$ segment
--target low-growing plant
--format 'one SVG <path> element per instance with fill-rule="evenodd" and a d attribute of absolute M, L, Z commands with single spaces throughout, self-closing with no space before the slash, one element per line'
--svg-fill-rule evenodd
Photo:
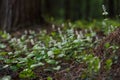
<path fill-rule="evenodd" d="M 89 78 L 93 79 L 96 74 L 99 73 L 100 67 L 101 59 L 93 54 L 93 49 L 99 41 L 97 35 L 97 33 L 91 28 L 83 30 L 76 30 L 76 27 L 74 27 L 78 24 L 77 29 L 79 25 L 84 26 L 82 23 L 77 22 L 77 24 L 75 25 L 71 23 L 62 25 L 63 26 L 56 31 L 54 31 L 49 34 L 47 34 L 46 30 L 41 31 L 38 33 L 35 32 L 30 30 L 30 31 L 24 33 L 24 34 L 17 38 L 18 37 L 11 37 L 11 35 L 5 32 L 0 32 L 1 37 L 2 39 L 0 42 L 0 62 L 2 62 L 2 69 L 4 69 L 9 68 L 10 70 L 18 72 L 19 76 L 19 78 L 23 78 L 28 79 L 38 77 L 35 73 L 34 70 L 38 68 L 40 68 L 39 71 L 48 72 L 46 71 L 53 72 L 59 71 L 65 68 L 62 67 L 62 63 L 66 62 L 70 63 L 70 61 L 74 61 L 77 63 L 82 63 L 86 65 L 86 67 L 82 73 L 82 75 L 78 77 L 82 78 L 80 79 L 85 79 Z M 109 70 L 110 70 L 112 63 L 112 59 L 108 59 L 106 62 L 106 64 L 105 68 Z M 110 47 L 110 43 L 106 43 L 105 46 L 106 49 Z M 46 79 L 49 80 L 53 80 L 51 79 L 53 78 L 48 75 Z M 114 53 L 117 47 L 115 46 L 111 46 L 114 49 Z M 105 32 L 109 32 L 108 30 L 106 31 L 102 31 Z M 3 42 L 6 41 L 7 43 Z M 110 28 L 111 32 L 113 29 L 111 30 Z M 29 35 L 26 34 L 29 33 Z M 67 27 L 68 25 L 68 29 Z"/>

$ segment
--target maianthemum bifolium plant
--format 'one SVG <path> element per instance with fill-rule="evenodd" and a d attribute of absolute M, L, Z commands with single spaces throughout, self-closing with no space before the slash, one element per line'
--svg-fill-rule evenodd
<path fill-rule="evenodd" d="M 47 34 L 46 30 L 43 30 L 38 33 L 35 32 L 31 30 L 27 31 L 26 31 L 19 37 L 13 37 L 8 33 L 0 31 L 1 38 L 0 43 L 0 60 L 2 67 L 0 67 L 1 70 L 7 68 L 11 70 L 19 73 L 19 78 L 31 79 L 37 77 L 34 71 L 36 68 L 40 67 L 43 72 L 46 71 L 48 71 L 53 72 L 62 70 L 61 62 L 62 63 L 65 61 L 74 61 L 77 63 L 83 63 L 87 66 L 82 73 L 84 74 L 78 77 L 82 78 L 80 79 L 94 78 L 95 75 L 99 72 L 101 60 L 97 57 L 93 55 L 93 49 L 99 41 L 99 40 L 95 31 L 92 30 L 92 28 L 81 31 L 77 30 L 74 24 L 69 23 L 68 25 L 64 24 L 61 25 L 63 26 L 57 29 L 59 30 L 55 31 L 54 31 L 49 34 Z M 106 66 L 109 70 L 113 61 L 110 59 L 106 62 Z M 48 80 L 52 80 L 52 77 L 48 76 L 47 78 Z M 29 36 L 28 34 L 29 32 Z"/>

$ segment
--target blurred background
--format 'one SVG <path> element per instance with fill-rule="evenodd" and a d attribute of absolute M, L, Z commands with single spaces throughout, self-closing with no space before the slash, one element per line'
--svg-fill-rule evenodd
<path fill-rule="evenodd" d="M 120 12 L 120 0 L 42 0 L 42 12 L 44 15 L 45 16 L 57 19 L 72 20 L 70 21 L 81 20 L 85 20 L 100 19 L 104 18 L 103 10 L 105 12 L 103 9 L 103 6 L 101 5 L 104 5 L 106 9 L 106 13 L 107 11 L 108 12 L 108 16 L 107 13 L 106 16 L 113 19 L 114 18 L 119 18 Z"/>
<path fill-rule="evenodd" d="M 71 22 L 78 21 L 78 20 L 82 21 L 86 21 L 101 20 L 107 18 L 115 20 L 119 20 L 120 16 L 120 0 L 1 0 L 0 3 L 0 27 L 4 30 L 10 31 L 11 30 L 19 27 L 32 26 L 46 24 L 47 22 L 50 23 L 56 21 L 67 22 L 65 21 Z"/>

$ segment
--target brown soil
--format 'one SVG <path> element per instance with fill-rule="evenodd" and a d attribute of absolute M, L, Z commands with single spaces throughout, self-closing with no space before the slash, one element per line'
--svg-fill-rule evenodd
<path fill-rule="evenodd" d="M 99 45 L 95 48 L 94 52 L 96 56 L 100 57 L 100 59 L 102 59 L 100 72 L 99 76 L 98 76 L 100 80 L 104 80 L 102 79 L 107 80 L 111 80 L 109 79 L 114 80 L 120 80 L 120 28 L 118 28 L 113 32 L 111 33 L 101 41 Z M 112 67 L 110 71 L 106 71 L 104 67 L 105 63 L 105 62 L 107 59 L 112 57 L 112 56 L 116 55 L 118 56 L 117 62 L 116 60 L 116 63 L 114 63 L 113 62 Z M 112 48 L 106 49 L 105 46 L 106 43 L 108 43 L 112 46 L 113 45 L 117 45 L 119 47 L 116 51 L 115 53 L 114 53 Z"/>
<path fill-rule="evenodd" d="M 113 32 L 111 33 L 102 40 L 101 41 L 99 45 L 94 49 L 94 52 L 96 56 L 100 57 L 100 59 L 102 59 L 100 72 L 96 79 L 94 80 L 120 80 L 120 49 L 119 49 L 115 52 L 117 53 L 113 53 L 113 49 L 109 48 L 111 49 L 106 49 L 105 46 L 106 43 L 110 43 L 110 45 L 116 45 L 120 47 L 120 28 L 117 29 Z M 45 77 L 49 75 L 50 76 L 54 78 L 54 80 L 79 80 L 79 77 L 83 71 L 86 67 L 87 66 L 83 64 L 79 64 L 71 61 L 70 64 L 68 61 L 67 63 L 63 62 L 62 67 L 63 67 L 65 68 L 57 72 L 51 72 L 53 73 L 45 72 L 46 73 L 40 72 L 36 72 L 41 70 L 41 68 L 38 68 L 36 71 L 35 69 L 36 75 L 40 76 L 37 78 L 33 80 L 39 80 L 41 77 L 41 80 L 45 80 L 47 79 L 43 77 L 45 76 Z M 112 66 L 111 70 L 110 71 L 106 71 L 104 68 L 105 63 L 106 59 L 107 59 L 114 55 L 115 54 L 119 57 L 118 58 L 117 63 L 113 63 Z M 51 25 L 43 25 L 46 27 L 42 28 L 39 28 L 42 26 L 32 27 L 28 29 L 25 30 L 36 30 L 34 31 L 38 32 L 42 29 L 47 29 L 48 33 L 52 31 L 51 27 L 53 26 Z M 4 75 L 7 73 L 5 72 L 9 72 L 7 74 L 9 74 L 15 79 L 13 80 L 21 80 L 19 79 L 18 78 L 18 73 L 14 72 L 12 72 L 8 69 L 9 70 L 0 71 L 1 76 L 2 75 Z M 13 31 L 12 34 L 14 36 L 19 36 L 23 34 L 25 29 L 20 29 L 16 31 Z M 0 64 L 3 64 L 1 61 Z"/>

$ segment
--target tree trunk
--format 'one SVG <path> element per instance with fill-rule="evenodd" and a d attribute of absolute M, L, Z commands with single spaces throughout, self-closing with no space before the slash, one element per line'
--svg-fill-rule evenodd
<path fill-rule="evenodd" d="M 47 13 L 47 16 L 53 16 L 52 13 L 52 9 L 53 7 L 51 6 L 55 5 L 51 3 L 54 3 L 50 0 L 45 0 L 45 13 Z"/>
<path fill-rule="evenodd" d="M 44 20 L 42 16 L 41 15 L 41 0 L 1 0 L 0 13 L 0 25 L 2 29 L 9 31 L 16 28 L 20 27 L 31 26 L 35 25 L 39 25 L 45 22 L 44 21 Z"/>
<path fill-rule="evenodd" d="M 84 10 L 86 10 L 85 14 L 86 14 L 85 18 L 86 20 L 90 20 L 91 15 L 90 17 L 90 10 L 91 12 L 90 7 L 90 0 L 86 0 L 86 9 Z"/>
<path fill-rule="evenodd" d="M 108 1 L 109 11 L 109 16 L 110 18 L 114 18 L 115 16 L 115 9 L 114 0 L 110 0 Z"/>
<path fill-rule="evenodd" d="M 65 0 L 64 5 L 65 3 L 65 20 L 67 20 L 71 19 L 71 13 L 70 15 L 71 11 L 71 1 L 69 0 Z"/>
<path fill-rule="evenodd" d="M 117 14 L 119 17 L 120 13 L 120 0 L 118 0 L 116 1 L 117 5 Z"/>

